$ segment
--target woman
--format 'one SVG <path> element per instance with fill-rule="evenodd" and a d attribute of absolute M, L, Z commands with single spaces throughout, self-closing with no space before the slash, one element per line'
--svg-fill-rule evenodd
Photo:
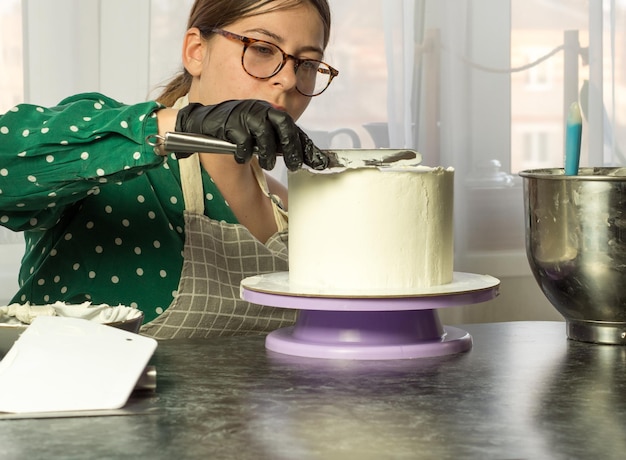
<path fill-rule="evenodd" d="M 244 276 L 286 269 L 286 219 L 281 203 L 286 203 L 285 189 L 267 178 L 258 165 L 271 169 L 279 150 L 292 170 L 305 163 L 313 167 L 325 167 L 325 158 L 293 123 L 304 111 L 312 97 L 325 89 L 337 72 L 320 61 L 328 41 L 330 14 L 325 0 L 228 1 L 198 0 L 192 9 L 183 45 L 184 72 L 165 89 L 159 100 L 127 107 L 98 94 L 74 96 L 52 109 L 22 105 L 0 118 L 0 223 L 14 231 L 25 231 L 27 249 L 20 272 L 20 289 L 13 301 L 37 304 L 58 301 L 134 305 L 145 314 L 144 333 L 161 338 L 258 333 L 286 325 L 294 319 L 290 311 L 251 305 L 239 299 L 239 282 Z M 179 160 L 171 154 L 164 161 L 143 142 L 148 135 L 175 130 L 207 134 L 235 143 L 238 147 L 234 162 L 232 156 L 202 153 Z"/>

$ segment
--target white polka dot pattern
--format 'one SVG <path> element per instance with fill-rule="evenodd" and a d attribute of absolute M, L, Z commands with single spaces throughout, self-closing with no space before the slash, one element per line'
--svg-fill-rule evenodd
<path fill-rule="evenodd" d="M 12 301 L 48 304 L 57 300 L 76 303 L 84 301 L 135 306 L 143 310 L 148 321 L 165 312 L 177 290 L 181 267 L 184 235 L 183 204 L 177 160 L 170 155 L 165 162 L 145 142 L 146 135 L 156 132 L 156 120 L 152 113 L 160 106 L 152 101 L 127 107 L 98 93 L 70 97 L 53 109 L 24 104 L 10 110 L 0 118 L 0 224 L 15 231 L 24 231 L 27 250 L 19 276 L 21 288 Z M 235 217 L 206 173 L 203 178 L 207 202 L 207 214 L 214 219 L 236 222 Z"/>

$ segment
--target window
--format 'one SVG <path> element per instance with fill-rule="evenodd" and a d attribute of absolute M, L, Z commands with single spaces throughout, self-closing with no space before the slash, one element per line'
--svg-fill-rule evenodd
<path fill-rule="evenodd" d="M 3 0 L 0 4 L 0 69 L 3 69 L 0 73 L 0 113 L 3 113 L 18 103 L 23 101 L 24 96 L 23 87 L 22 30 L 22 13 L 20 0 Z"/>
<path fill-rule="evenodd" d="M 523 147 L 524 149 L 522 158 L 525 164 L 531 164 L 535 167 L 548 167 L 552 164 L 556 164 L 556 162 L 550 160 L 550 156 L 548 150 L 548 134 L 543 131 L 534 131 L 528 132 L 523 136 Z"/>
<path fill-rule="evenodd" d="M 569 102 L 580 99 L 584 114 L 582 165 L 624 164 L 626 135 L 626 76 L 624 60 L 626 1 L 514 0 L 330 0 L 334 25 L 325 60 L 340 70 L 340 75 L 322 96 L 314 99 L 299 124 L 307 131 L 318 133 L 330 147 L 370 147 L 417 148 L 424 156 L 426 165 L 452 166 L 456 169 L 455 228 L 458 270 L 503 274 L 512 266 L 527 268 L 523 245 L 518 237 L 497 246 L 495 234 L 504 230 L 495 224 L 470 236 L 470 210 L 479 209 L 486 221 L 503 210 L 518 209 L 523 199 L 518 172 L 525 169 L 562 166 L 564 119 Z M 0 107 L 5 109 L 23 99 L 49 105 L 72 93 L 86 90 L 101 91 L 129 103 L 156 96 L 159 87 L 180 69 L 180 46 L 191 0 L 1 0 L 0 5 L 0 63 L 11 71 L 0 74 Z M 28 61 L 23 63 L 28 72 L 21 79 L 20 18 L 22 2 L 30 30 L 25 30 Z M 478 195 L 490 197 L 477 206 Z M 521 220 L 515 227 L 523 232 Z M 480 194 L 473 188 L 480 184 Z"/>
<path fill-rule="evenodd" d="M 0 113 L 4 113 L 15 105 L 23 101 L 23 86 L 22 27 L 21 0 L 3 0 L 0 4 L 0 70 Z M 13 243 L 23 240 L 22 236 L 11 232 L 0 226 L 0 243 Z M 0 283 L 4 274 L 0 267 Z"/>
<path fill-rule="evenodd" d="M 563 167 L 565 109 L 572 102 L 579 99 L 579 90 L 588 74 L 583 58 L 585 50 L 589 46 L 588 31 L 589 26 L 587 6 L 577 2 L 546 2 L 512 0 L 511 55 L 511 172 L 515 173 L 526 169 Z"/>
<path fill-rule="evenodd" d="M 527 72 L 526 83 L 527 90 L 536 91 L 549 90 L 553 85 L 553 63 L 550 59 L 542 62 L 532 65 Z M 551 50 L 544 48 L 534 48 L 523 51 L 528 65 L 537 61 L 542 57 L 548 54 Z"/>
<path fill-rule="evenodd" d="M 157 97 L 162 87 L 177 73 L 182 69 L 181 54 L 182 41 L 186 28 L 187 21 L 193 0 L 152 0 L 150 4 L 150 27 L 149 88 L 151 97 Z"/>

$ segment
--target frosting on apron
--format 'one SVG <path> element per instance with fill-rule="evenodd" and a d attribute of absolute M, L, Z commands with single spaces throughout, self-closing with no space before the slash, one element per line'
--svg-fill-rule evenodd
<path fill-rule="evenodd" d="M 288 269 L 287 236 L 287 215 L 278 207 L 279 200 L 269 193 L 265 177 L 258 164 L 254 163 L 253 167 L 259 186 L 272 201 L 279 231 L 263 245 L 242 225 L 215 221 L 204 215 L 204 195 L 198 153 L 187 158 L 179 160 L 182 187 L 185 204 L 184 218 L 185 228 L 184 261 L 177 293 L 172 303 L 158 318 L 142 327 L 141 333 L 160 339 L 260 334 L 293 324 L 296 314 L 294 310 L 255 305 L 240 299 L 240 281 L 246 277 Z"/>

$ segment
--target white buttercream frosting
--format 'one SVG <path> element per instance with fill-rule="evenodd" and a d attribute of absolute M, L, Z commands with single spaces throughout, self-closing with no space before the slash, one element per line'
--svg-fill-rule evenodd
<path fill-rule="evenodd" d="M 352 290 L 357 294 L 363 292 L 379 293 L 388 290 L 413 290 L 450 283 L 453 275 L 453 184 L 454 172 L 451 168 L 415 166 L 347 169 L 331 174 L 303 169 L 289 173 L 289 283 L 291 287 Z"/>
<path fill-rule="evenodd" d="M 121 305 L 115 306 L 111 306 L 104 304 L 98 305 L 94 305 L 90 302 L 86 302 L 79 304 L 67 304 L 63 302 L 56 302 L 51 304 L 39 305 L 34 305 L 27 302 L 24 304 L 12 304 L 5 306 L 0 306 L 0 324 L 30 324 L 37 316 L 62 316 L 86 319 L 104 324 L 130 320 L 141 316 L 141 311 L 133 307 Z"/>

